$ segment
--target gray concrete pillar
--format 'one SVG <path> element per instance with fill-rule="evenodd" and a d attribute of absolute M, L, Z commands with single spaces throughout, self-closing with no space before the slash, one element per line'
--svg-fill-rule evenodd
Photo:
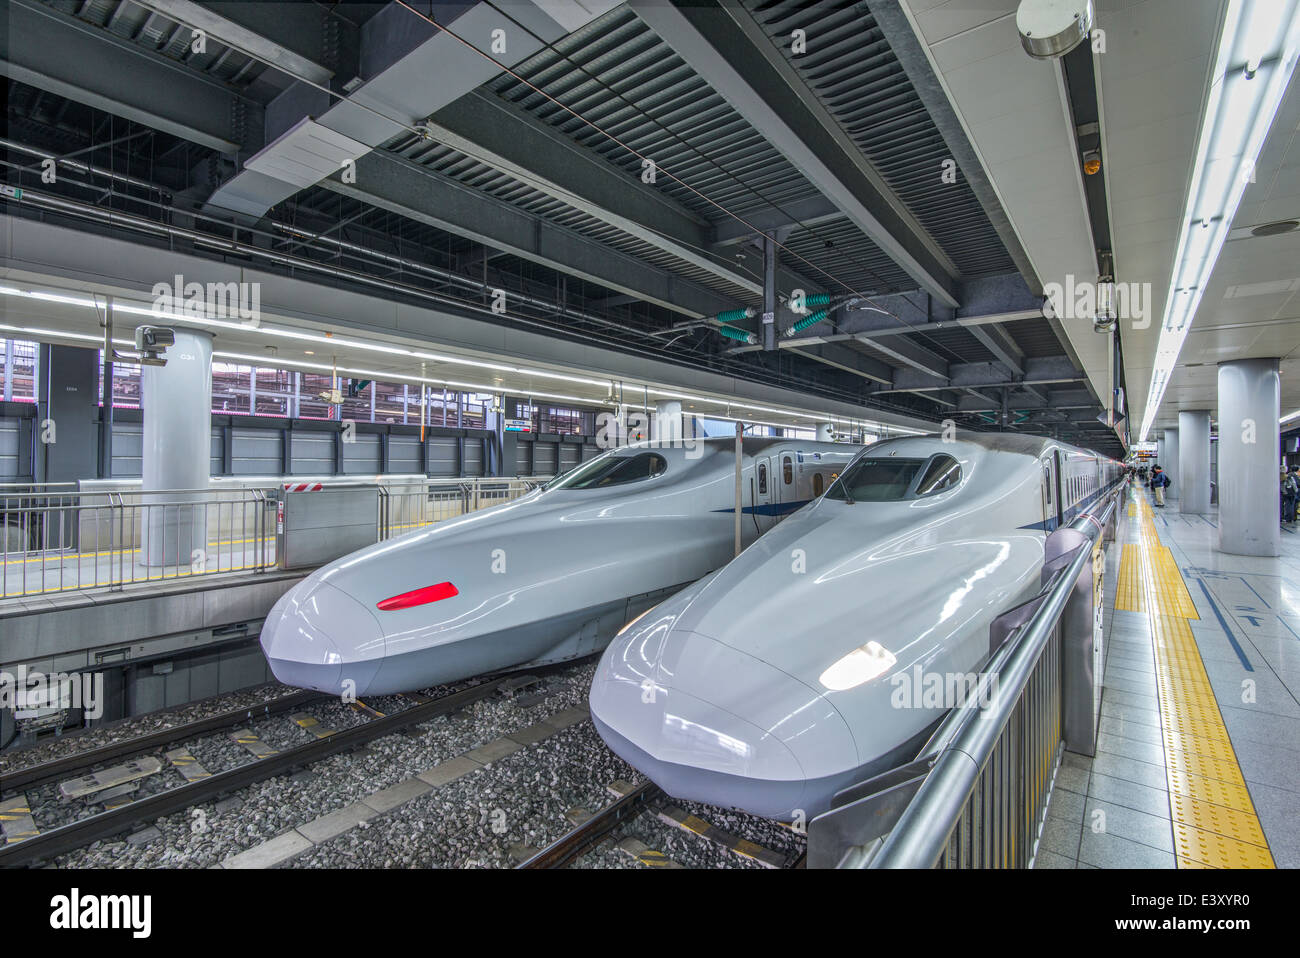
<path fill-rule="evenodd" d="M 205 490 L 209 486 L 211 446 L 211 333 L 176 327 L 174 344 L 165 351 L 166 366 L 142 365 L 141 392 L 143 419 L 142 465 L 144 504 L 142 556 L 148 566 L 190 565 L 207 557 L 207 516 L 203 505 L 188 505 L 204 498 L 192 490 Z"/>
<path fill-rule="evenodd" d="M 833 441 L 834 433 L 833 423 L 818 423 L 816 429 L 816 439 L 819 441 L 828 442 Z"/>
<path fill-rule="evenodd" d="M 1166 428 L 1163 433 L 1163 442 L 1160 457 L 1157 461 L 1169 475 L 1172 485 L 1165 490 L 1166 500 L 1181 499 L 1182 478 L 1179 474 L 1180 443 L 1178 430 L 1174 428 Z"/>
<path fill-rule="evenodd" d="M 1240 555 L 1273 556 L 1280 555 L 1279 494 L 1279 434 L 1280 378 L 1277 358 L 1241 360 L 1221 363 L 1218 369 L 1219 459 L 1219 547 L 1222 552 Z"/>
<path fill-rule="evenodd" d="M 1209 512 L 1210 500 L 1210 412 L 1206 410 L 1179 411 L 1179 461 L 1176 465 L 1177 473 L 1175 478 L 1182 490 L 1181 511 L 1185 513 L 1203 515 Z"/>

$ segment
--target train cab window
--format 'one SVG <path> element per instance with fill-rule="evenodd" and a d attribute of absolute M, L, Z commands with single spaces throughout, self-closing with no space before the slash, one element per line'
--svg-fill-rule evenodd
<path fill-rule="evenodd" d="M 768 475 L 766 463 L 760 463 L 758 466 L 758 493 L 765 495 L 768 489 Z"/>
<path fill-rule="evenodd" d="M 935 494 L 955 488 L 961 481 L 961 465 L 951 456 L 940 455 L 933 457 L 917 485 L 916 495 L 921 496 Z"/>
<path fill-rule="evenodd" d="M 824 490 L 824 480 L 822 474 L 818 473 L 814 473 L 812 482 L 813 486 L 813 493 L 814 497 L 820 497 Z"/>
<path fill-rule="evenodd" d="M 641 453 L 634 455 L 599 457 L 581 465 L 548 484 L 547 489 L 583 489 L 604 488 L 646 480 L 663 474 L 667 468 L 667 462 L 663 456 L 653 453 Z"/>
<path fill-rule="evenodd" d="M 789 485 L 793 483 L 793 465 L 791 456 L 784 456 L 782 461 L 783 473 L 783 478 L 784 484 Z"/>
<path fill-rule="evenodd" d="M 867 502 L 898 501 L 906 498 L 917 476 L 928 460 L 920 459 L 882 458 L 857 458 L 825 493 L 827 498 L 843 500 L 851 503 L 860 501 Z"/>

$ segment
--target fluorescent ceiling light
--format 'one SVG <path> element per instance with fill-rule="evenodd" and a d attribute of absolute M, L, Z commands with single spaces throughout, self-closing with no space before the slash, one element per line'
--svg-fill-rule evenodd
<path fill-rule="evenodd" d="M 1300 0 L 1255 1 L 1231 0 L 1225 16 L 1208 99 L 1199 134 L 1194 164 L 1139 440 L 1145 442 L 1177 363 L 1177 359 L 1280 104 L 1288 86 L 1300 48 Z"/>
<path fill-rule="evenodd" d="M 334 349 L 347 349 L 398 356 L 418 361 L 448 364 L 581 384 L 609 391 L 616 382 L 517 366 L 308 331 L 298 328 L 213 318 L 196 311 L 169 311 L 114 298 L 112 312 L 316 344 Z M 747 416 L 744 422 L 783 428 L 807 428 L 826 421 L 835 426 L 877 434 L 886 431 L 893 435 L 924 435 L 925 431 L 821 412 L 761 405 L 730 399 L 688 393 L 623 382 L 624 395 L 640 392 L 644 395 L 721 407 L 727 411 L 709 418 L 735 419 L 732 409 L 784 417 L 784 421 L 766 421 Z M 404 374 L 399 371 L 378 371 L 338 365 L 338 372 L 381 380 L 436 385 L 485 393 L 519 392 L 533 398 L 595 405 L 605 404 L 605 399 L 535 391 L 526 386 L 506 386 Z M 108 298 L 96 295 L 91 298 L 58 291 L 27 290 L 0 285 L 0 295 L 13 295 L 74 306 L 98 309 L 106 307 Z M 214 357 L 233 360 L 253 366 L 330 371 L 332 366 L 277 357 L 215 351 Z M 100 336 L 36 327 L 0 325 L 2 329 L 36 338 L 62 339 L 103 344 Z M 115 344 L 133 346 L 133 341 L 114 340 Z"/>
<path fill-rule="evenodd" d="M 1297 410 L 1279 419 L 1279 425 L 1284 424 L 1292 420 L 1300 417 L 1300 410 Z"/>

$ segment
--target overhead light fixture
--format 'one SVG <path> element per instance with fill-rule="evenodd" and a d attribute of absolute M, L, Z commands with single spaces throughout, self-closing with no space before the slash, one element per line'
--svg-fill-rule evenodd
<path fill-rule="evenodd" d="M 1300 48 L 1300 0 L 1280 0 L 1274 3 L 1253 3 L 1246 0 L 1230 0 L 1225 16 L 1208 99 L 1198 135 L 1197 151 L 1160 333 L 1139 440 L 1144 442 L 1150 431 L 1188 331 L 1292 75 Z"/>
<path fill-rule="evenodd" d="M 1047 60 L 1063 57 L 1085 40 L 1091 32 L 1095 18 L 1092 0 L 1021 0 L 1016 15 L 1016 23 L 1023 49 L 1034 59 Z"/>
<path fill-rule="evenodd" d="M 421 361 L 422 373 L 426 362 L 486 369 L 601 387 L 612 402 L 614 385 L 609 379 L 600 379 L 472 359 L 456 355 L 431 353 L 404 347 L 339 337 L 332 332 L 313 332 L 299 328 L 225 321 L 193 313 L 174 313 L 116 298 L 113 304 L 114 312 L 212 327 L 232 329 L 248 335 L 286 339 L 417 359 Z M 818 422 L 831 422 L 855 431 L 877 432 L 888 428 L 894 435 L 923 435 L 926 431 L 876 422 L 852 420 L 823 411 L 763 406 L 645 386 L 646 394 L 727 408 L 726 418 L 732 418 L 731 408 L 746 410 L 744 422 L 783 428 L 810 428 Z M 310 362 L 277 358 L 274 363 L 277 368 L 348 373 L 363 378 L 441 386 L 457 390 L 498 394 L 503 384 L 498 376 L 492 384 L 406 375 L 397 371 L 328 366 Z M 16 296 L 99 310 L 97 300 L 68 291 L 32 290 L 0 284 L 0 296 Z M 0 329 L 35 339 L 70 340 L 101 344 L 104 337 L 48 328 L 0 324 Z M 586 405 L 600 404 L 599 398 L 530 391 L 534 397 Z M 214 350 L 214 358 L 265 366 L 268 357 Z M 768 413 L 785 421 L 755 419 L 750 413 Z M 305 356 L 315 356 L 315 350 L 303 349 Z M 131 346 L 131 342 L 114 340 L 115 344 Z M 626 388 L 638 388 L 633 384 L 624 384 Z"/>
<path fill-rule="evenodd" d="M 1089 150 L 1083 154 L 1083 169 L 1086 175 L 1091 176 L 1100 171 L 1101 167 L 1101 153 L 1097 150 Z"/>

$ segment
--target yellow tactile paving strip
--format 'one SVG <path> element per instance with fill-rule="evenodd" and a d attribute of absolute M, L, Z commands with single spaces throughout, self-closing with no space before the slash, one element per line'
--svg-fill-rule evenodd
<path fill-rule="evenodd" d="M 1144 498 L 1137 498 L 1129 505 L 1129 515 L 1139 518 L 1139 543 L 1123 546 L 1116 609 L 1146 612 L 1155 649 L 1158 705 L 1160 711 L 1176 858 L 1180 868 L 1275 868 L 1190 626 L 1190 620 L 1199 616 L 1170 550 L 1160 544 L 1151 509 Z"/>

